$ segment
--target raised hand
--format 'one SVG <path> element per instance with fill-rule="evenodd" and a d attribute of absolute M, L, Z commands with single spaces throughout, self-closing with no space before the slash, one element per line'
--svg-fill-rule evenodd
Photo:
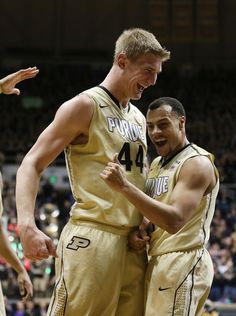
<path fill-rule="evenodd" d="M 15 88 L 15 85 L 24 80 L 29 79 L 34 77 L 38 74 L 39 70 L 38 71 L 37 67 L 30 67 L 26 69 L 22 69 L 5 77 L 0 80 L 0 93 L 7 94 L 7 95 L 11 94 L 15 94 L 19 95 L 20 94 L 20 90 L 17 88 Z"/>

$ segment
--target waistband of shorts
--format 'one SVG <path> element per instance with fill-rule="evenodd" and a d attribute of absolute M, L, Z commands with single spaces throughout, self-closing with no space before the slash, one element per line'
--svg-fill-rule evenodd
<path fill-rule="evenodd" d="M 187 249 L 181 249 L 173 251 L 166 252 L 154 254 L 150 256 L 152 257 L 157 257 L 170 254 L 175 253 L 187 253 L 195 251 L 202 250 L 202 251 L 206 250 L 205 246 L 201 245 L 202 246 L 198 246 Z"/>
<path fill-rule="evenodd" d="M 99 230 L 112 233 L 123 236 L 127 236 L 127 235 L 138 227 L 116 227 L 100 223 L 93 222 L 89 221 L 83 221 L 75 219 L 70 219 L 69 222 L 70 223 L 74 225 L 89 227 Z"/>

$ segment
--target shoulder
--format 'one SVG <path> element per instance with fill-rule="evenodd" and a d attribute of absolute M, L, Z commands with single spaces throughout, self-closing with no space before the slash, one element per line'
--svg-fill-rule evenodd
<path fill-rule="evenodd" d="M 186 160 L 182 166 L 179 175 L 179 179 L 193 183 L 204 183 L 206 184 L 215 183 L 216 179 L 215 169 L 213 164 L 208 156 L 200 155 L 196 155 L 198 156 L 191 157 Z"/>
<path fill-rule="evenodd" d="M 192 143 L 183 153 L 179 167 L 179 172 L 181 171 L 182 172 L 186 170 L 190 175 L 194 175 L 199 176 L 203 174 L 215 173 L 216 169 L 215 165 L 214 164 L 214 155 L 209 152 L 206 150 Z"/>
<path fill-rule="evenodd" d="M 89 116 L 92 115 L 94 106 L 94 102 L 93 101 L 88 95 L 84 94 L 80 94 L 63 103 L 58 109 L 56 115 L 56 117 L 62 117 L 66 118 L 73 117 L 75 118 L 78 115 L 85 115 Z"/>
<path fill-rule="evenodd" d="M 213 166 L 211 161 L 208 156 L 201 155 L 197 155 L 189 158 L 185 161 L 181 169 L 184 170 L 186 170 L 192 174 L 203 174 L 207 172 L 212 172 L 213 170 Z"/>
<path fill-rule="evenodd" d="M 94 102 L 86 95 L 80 94 L 65 102 L 59 107 L 52 122 L 49 126 L 51 131 L 55 134 L 56 132 L 59 136 L 63 130 L 63 133 L 69 133 L 73 135 L 87 134 L 90 126 L 94 111 Z"/>
<path fill-rule="evenodd" d="M 193 154 L 205 156 L 213 156 L 212 154 L 203 148 L 193 143 L 192 143 L 190 147 L 190 151 L 191 150 Z"/>
<path fill-rule="evenodd" d="M 94 103 L 93 100 L 86 94 L 82 93 L 78 95 L 77 95 L 74 97 L 63 103 L 60 108 L 79 108 L 88 107 L 92 107 Z"/>

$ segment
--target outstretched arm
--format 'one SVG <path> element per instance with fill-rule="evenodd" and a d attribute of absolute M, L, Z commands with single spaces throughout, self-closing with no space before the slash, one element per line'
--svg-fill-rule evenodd
<path fill-rule="evenodd" d="M 9 242 L 5 232 L 4 232 L 2 227 L 0 223 L 0 254 L 12 268 L 16 271 L 18 275 L 17 278 L 19 286 L 21 296 L 22 296 L 24 301 L 25 301 L 31 298 L 33 294 L 33 287 L 28 274 L 22 263 L 12 248 Z"/>
<path fill-rule="evenodd" d="M 22 69 L 5 77 L 1 79 L 0 80 L 0 93 L 7 94 L 15 94 L 19 95 L 20 94 L 20 90 L 17 88 L 15 88 L 16 84 L 17 84 L 22 81 L 28 79 L 35 77 L 38 73 L 40 71 L 36 68 L 38 67 L 30 67 L 26 69 Z"/>

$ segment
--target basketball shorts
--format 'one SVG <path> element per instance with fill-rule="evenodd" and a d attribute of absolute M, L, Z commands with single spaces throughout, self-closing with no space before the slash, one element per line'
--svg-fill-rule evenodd
<path fill-rule="evenodd" d="M 146 301 L 145 316 L 198 316 L 202 315 L 204 305 L 209 293 L 213 278 L 213 265 L 209 254 L 206 249 L 199 249 L 193 250 L 186 252 L 177 252 L 169 253 L 159 256 L 153 256 L 150 261 L 147 269 L 145 285 Z"/>
<path fill-rule="evenodd" d="M 47 316 L 125 316 L 143 316 L 144 310 L 144 281 L 147 262 L 146 253 L 138 254 L 129 250 L 127 246 L 127 231 L 122 231 L 118 229 L 89 223 L 76 223 L 69 221 L 63 229 L 58 245 L 57 251 L 58 257 L 56 260 L 56 281 L 54 290 L 47 314 Z"/>

